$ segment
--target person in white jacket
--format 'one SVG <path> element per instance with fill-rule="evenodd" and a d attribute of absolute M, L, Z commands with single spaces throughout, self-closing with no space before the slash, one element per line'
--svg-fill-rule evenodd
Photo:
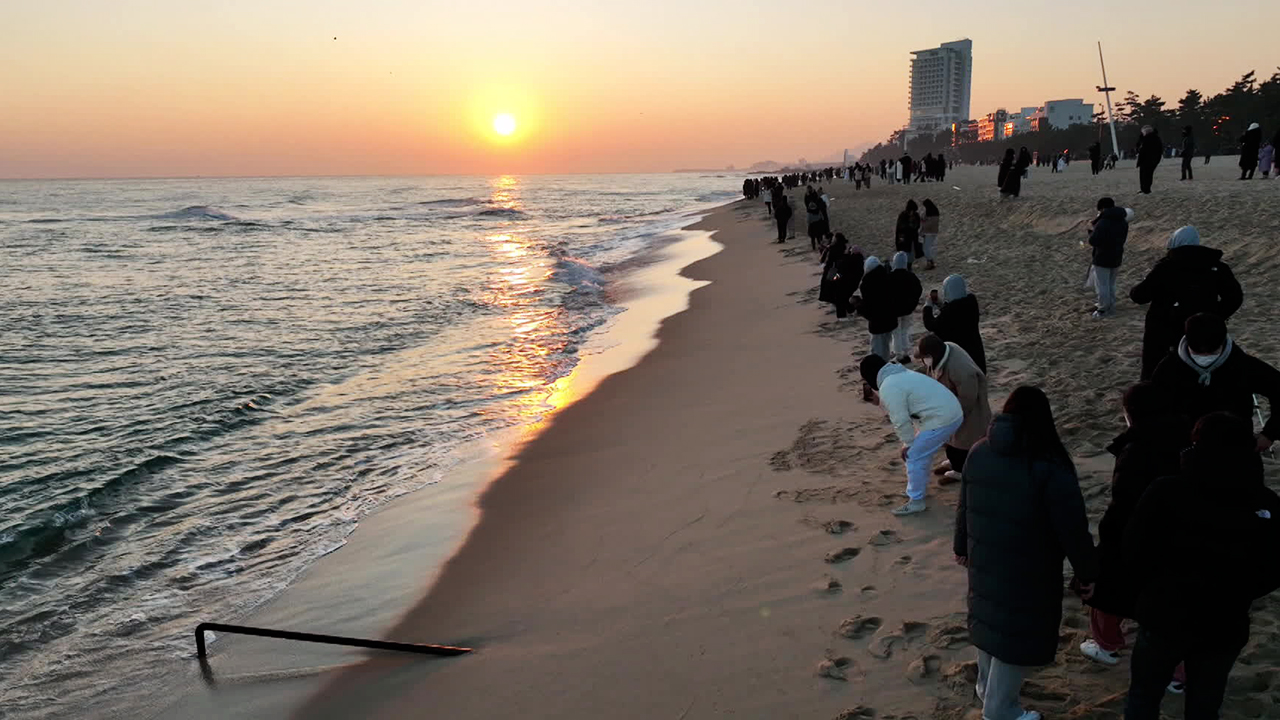
<path fill-rule="evenodd" d="M 948 388 L 929 376 L 911 371 L 896 363 L 887 363 L 882 357 L 872 354 L 863 359 L 860 365 L 860 374 L 871 390 L 870 400 L 884 408 L 902 444 L 902 455 L 907 471 L 907 502 L 891 512 L 896 516 L 906 516 L 923 512 L 926 508 L 925 498 L 933 458 L 960 427 L 964 419 L 963 409 L 958 399 Z"/>

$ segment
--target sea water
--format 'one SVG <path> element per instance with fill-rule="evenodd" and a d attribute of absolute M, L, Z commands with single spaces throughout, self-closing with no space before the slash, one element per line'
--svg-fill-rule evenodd
<path fill-rule="evenodd" d="M 80 717 L 119 711 L 132 701 L 122 688 L 160 687 L 176 663 L 191 663 L 191 629 L 198 619 L 232 620 L 277 594 L 316 558 L 340 546 L 364 514 L 390 499 L 432 483 L 447 483 L 464 444 L 540 419 L 550 384 L 573 370 L 586 337 L 619 312 L 610 289 L 664 234 L 689 222 L 687 214 L 736 197 L 732 176 L 648 175 L 0 182 L 0 666 L 0 718 Z"/>

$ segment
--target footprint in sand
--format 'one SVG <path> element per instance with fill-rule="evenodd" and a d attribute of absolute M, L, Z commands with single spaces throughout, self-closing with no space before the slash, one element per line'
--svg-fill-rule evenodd
<path fill-rule="evenodd" d="M 878 597 L 878 589 L 873 585 L 868 585 L 860 589 L 860 594 L 863 600 L 870 600 Z"/>
<path fill-rule="evenodd" d="M 833 720 L 870 720 L 875 717 L 876 713 L 874 708 L 859 705 L 853 708 L 844 710 L 835 716 Z"/>
<path fill-rule="evenodd" d="M 884 529 L 879 531 L 871 537 L 869 544 L 873 546 L 882 547 L 902 542 L 902 540 L 895 530 Z"/>
<path fill-rule="evenodd" d="M 896 559 L 894 563 L 895 566 L 906 568 L 912 564 L 913 560 L 912 556 L 908 555 L 904 555 Z"/>
<path fill-rule="evenodd" d="M 859 615 L 841 622 L 837 632 L 844 637 L 851 639 L 860 639 L 878 631 L 883 624 L 882 618 L 873 616 L 867 617 Z"/>
<path fill-rule="evenodd" d="M 817 668 L 817 674 L 821 677 L 844 681 L 848 678 L 848 669 L 853 666 L 853 662 L 849 657 L 830 655 L 820 663 Z"/>
<path fill-rule="evenodd" d="M 851 522 L 846 520 L 832 520 L 823 524 L 823 528 L 829 533 L 835 535 L 840 535 L 847 531 L 854 529 L 855 525 Z"/>
<path fill-rule="evenodd" d="M 841 592 L 843 587 L 841 582 L 834 578 L 828 576 L 814 587 L 816 591 L 823 593 L 833 594 Z"/>
<path fill-rule="evenodd" d="M 830 552 L 824 557 L 825 562 L 833 564 L 841 563 L 856 557 L 860 554 L 861 550 L 858 548 L 847 547 L 840 550 Z"/>
<path fill-rule="evenodd" d="M 915 684 L 931 678 L 936 675 L 941 667 L 941 658 L 934 655 L 925 655 L 909 664 L 906 672 L 906 676 L 909 682 Z"/>
<path fill-rule="evenodd" d="M 893 630 L 883 626 L 873 637 L 867 649 L 870 654 L 882 660 L 888 660 L 899 646 L 906 647 L 923 636 L 930 627 L 928 623 L 913 621 L 905 621 L 899 630 Z"/>
<path fill-rule="evenodd" d="M 940 627 L 932 633 L 929 639 L 929 643 L 938 649 L 950 650 L 969 646 L 971 644 L 968 627 L 962 624 L 951 624 Z"/>

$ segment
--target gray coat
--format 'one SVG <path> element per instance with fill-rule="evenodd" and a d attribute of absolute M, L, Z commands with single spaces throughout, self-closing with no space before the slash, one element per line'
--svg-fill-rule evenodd
<path fill-rule="evenodd" d="M 955 553 L 968 559 L 970 636 L 974 645 L 1007 664 L 1042 667 L 1053 662 L 1058 648 L 1063 590 L 1063 558 L 1069 557 L 1079 582 L 1087 584 L 1096 579 L 1098 562 L 1076 473 L 1068 459 L 1039 459 L 1025 455 L 1020 417 L 1002 414 L 997 415 L 986 438 L 975 445 L 964 467 L 954 544 Z"/>

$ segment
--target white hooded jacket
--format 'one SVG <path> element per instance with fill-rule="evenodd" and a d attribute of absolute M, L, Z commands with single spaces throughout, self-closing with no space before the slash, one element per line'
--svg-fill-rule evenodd
<path fill-rule="evenodd" d="M 950 390 L 936 380 L 926 375 L 908 370 L 899 364 L 891 363 L 880 370 L 877 377 L 880 401 L 904 446 L 912 446 L 918 428 L 921 432 L 946 428 L 963 420 L 964 415 L 960 402 Z"/>

